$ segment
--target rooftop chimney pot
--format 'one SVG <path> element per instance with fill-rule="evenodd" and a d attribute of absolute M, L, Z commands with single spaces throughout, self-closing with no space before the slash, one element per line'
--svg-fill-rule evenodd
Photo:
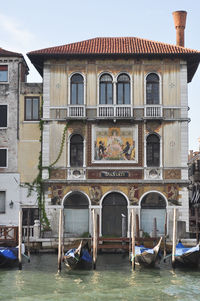
<path fill-rule="evenodd" d="M 184 32 L 186 23 L 186 19 L 187 13 L 186 11 L 176 11 L 172 13 L 174 14 L 173 15 L 174 23 L 176 31 L 176 45 L 184 47 Z"/>

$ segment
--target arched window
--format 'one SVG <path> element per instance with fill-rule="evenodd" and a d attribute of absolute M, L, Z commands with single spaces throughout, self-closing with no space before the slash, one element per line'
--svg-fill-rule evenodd
<path fill-rule="evenodd" d="M 78 74 L 74 74 L 71 78 L 71 95 L 70 104 L 75 105 L 83 105 L 84 103 L 84 80 L 82 75 Z"/>
<path fill-rule="evenodd" d="M 149 167 L 153 166 L 156 167 L 160 166 L 160 140 L 158 136 L 154 134 L 152 134 L 147 137 L 146 154 L 147 166 Z"/>
<path fill-rule="evenodd" d="M 146 104 L 158 104 L 160 103 L 159 98 L 159 76 L 153 72 L 146 77 Z"/>
<path fill-rule="evenodd" d="M 113 88 L 112 77 L 108 74 L 103 74 L 100 78 L 100 104 L 113 104 Z"/>
<path fill-rule="evenodd" d="M 117 79 L 117 103 L 118 105 L 123 104 L 130 104 L 130 79 L 128 75 L 124 74 L 120 74 Z"/>
<path fill-rule="evenodd" d="M 73 135 L 70 141 L 70 166 L 73 167 L 82 167 L 83 165 L 83 139 L 81 135 L 77 134 Z"/>

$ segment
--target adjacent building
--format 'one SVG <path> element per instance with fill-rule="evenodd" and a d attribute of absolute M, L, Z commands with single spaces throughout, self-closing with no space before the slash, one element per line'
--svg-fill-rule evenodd
<path fill-rule="evenodd" d="M 200 148 L 199 151 L 190 151 L 189 158 L 188 167 L 189 165 L 189 180 L 190 182 L 188 187 L 189 189 L 189 200 L 190 216 L 189 214 L 190 231 L 191 235 L 195 236 L 195 234 L 198 238 L 198 234 L 200 231 L 200 214 L 199 210 L 200 206 Z M 199 141 L 200 143 L 200 139 L 199 137 Z"/>
<path fill-rule="evenodd" d="M 0 225 L 18 225 L 18 213 L 20 206 L 20 174 L 18 168 L 18 152 L 19 130 L 19 113 L 20 91 L 22 82 L 26 82 L 26 78 L 29 70 L 22 54 L 13 52 L 0 48 Z"/>
<path fill-rule="evenodd" d="M 91 211 L 93 207 L 100 215 L 99 235 L 121 236 L 121 226 L 122 214 L 127 218 L 127 235 L 129 235 L 130 221 L 130 211 L 133 207 L 139 218 L 140 229 L 147 234 L 152 235 L 154 217 L 157 221 L 158 234 L 163 234 L 166 212 L 168 217 L 168 234 L 171 230 L 173 208 L 178 208 L 178 219 L 185 223 L 185 230 L 189 232 L 188 171 L 187 161 L 188 153 L 188 98 L 187 85 L 192 79 L 200 61 L 200 52 L 183 47 L 186 12 L 174 12 L 175 25 L 177 32 L 177 46 L 133 37 L 97 38 L 75 43 L 29 52 L 28 56 L 43 78 L 43 96 L 42 167 L 46 209 L 53 233 L 57 235 L 59 209 L 64 207 L 65 236 L 85 235 L 91 232 Z"/>

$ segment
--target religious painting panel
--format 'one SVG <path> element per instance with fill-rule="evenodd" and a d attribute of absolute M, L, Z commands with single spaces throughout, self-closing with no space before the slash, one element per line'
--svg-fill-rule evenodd
<path fill-rule="evenodd" d="M 127 162 L 134 163 L 138 163 L 138 125 L 133 125 L 131 126 L 116 127 L 97 126 L 93 126 L 92 131 L 92 162 L 97 163 L 123 163 Z"/>

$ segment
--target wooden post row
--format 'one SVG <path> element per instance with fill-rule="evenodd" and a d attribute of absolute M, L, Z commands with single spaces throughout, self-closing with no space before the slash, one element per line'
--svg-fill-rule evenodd
<path fill-rule="evenodd" d="M 174 212 L 173 225 L 173 238 L 172 253 L 172 266 L 175 267 L 175 258 L 176 242 L 176 208 L 174 208 Z"/>
<path fill-rule="evenodd" d="M 132 237 L 132 269 L 136 270 L 135 269 L 135 220 L 134 209 L 132 209 L 131 217 L 132 217 L 131 219 L 132 223 L 132 227 L 131 231 Z"/>
<path fill-rule="evenodd" d="M 58 251 L 58 272 L 62 271 L 61 270 L 61 263 L 62 257 L 61 259 L 62 255 L 61 257 L 62 251 L 62 238 L 63 228 L 62 230 L 63 226 L 63 209 L 60 209 L 59 224 L 59 236 Z"/>
<path fill-rule="evenodd" d="M 19 224 L 18 239 L 18 256 L 19 266 L 19 270 L 23 269 L 22 268 L 22 210 L 20 210 L 19 213 Z"/>

